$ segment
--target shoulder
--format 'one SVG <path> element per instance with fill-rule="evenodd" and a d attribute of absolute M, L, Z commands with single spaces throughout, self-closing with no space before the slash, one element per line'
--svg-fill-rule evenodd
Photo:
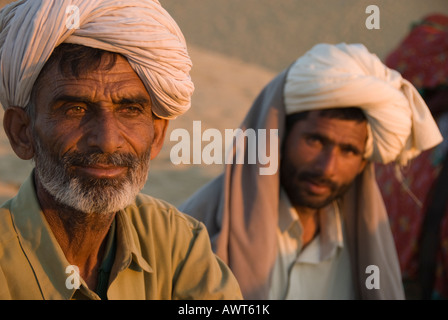
<path fill-rule="evenodd" d="M 151 196 L 143 194 L 138 194 L 134 203 L 126 208 L 125 211 L 127 215 L 131 220 L 138 233 L 146 233 L 150 232 L 152 236 L 156 236 L 158 234 L 166 236 L 169 235 L 173 235 L 178 232 L 183 233 L 187 232 L 192 235 L 197 232 L 205 228 L 201 222 L 190 216 L 181 212 L 173 205 L 163 200 L 155 198 Z"/>

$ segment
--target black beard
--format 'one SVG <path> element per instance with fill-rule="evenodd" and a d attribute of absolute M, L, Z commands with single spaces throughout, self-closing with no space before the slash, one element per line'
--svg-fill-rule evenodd
<path fill-rule="evenodd" d="M 308 171 L 297 172 L 295 170 L 283 167 L 284 172 L 281 175 L 281 183 L 287 194 L 290 201 L 293 206 L 310 208 L 315 209 L 319 209 L 323 208 L 342 196 L 349 188 L 350 184 L 342 184 L 340 185 L 322 175 L 321 173 Z M 328 187 L 330 191 L 329 196 L 323 199 L 313 199 L 313 196 L 308 194 L 301 188 L 297 185 L 301 181 L 305 181 Z"/>

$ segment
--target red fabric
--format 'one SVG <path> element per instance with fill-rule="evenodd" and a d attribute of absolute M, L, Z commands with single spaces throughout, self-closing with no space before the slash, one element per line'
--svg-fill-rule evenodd
<path fill-rule="evenodd" d="M 448 17 L 440 14 L 435 14 L 427 17 L 421 23 L 414 27 L 406 38 L 402 42 L 398 48 L 387 57 L 386 61 L 386 65 L 400 72 L 402 76 L 411 82 L 418 88 L 432 88 L 441 84 L 448 84 L 448 65 L 447 61 L 448 51 Z"/>
<path fill-rule="evenodd" d="M 428 203 L 429 196 L 435 180 L 440 170 L 440 165 L 433 165 L 433 158 L 437 153 L 434 149 L 423 153 L 412 162 L 409 167 L 403 169 L 406 184 L 409 186 L 412 192 L 423 204 L 422 209 L 417 205 L 415 201 L 395 177 L 394 172 L 394 167 L 390 165 L 376 167 L 377 180 L 388 212 L 393 236 L 396 244 L 403 279 L 417 279 L 418 263 L 418 241 L 424 216 Z M 448 298 L 448 209 L 441 223 L 440 249 L 438 254 L 434 296 Z"/>
<path fill-rule="evenodd" d="M 404 180 L 414 195 L 423 203 L 423 207 L 419 207 L 411 196 L 395 177 L 393 165 L 377 165 L 377 180 L 389 215 L 391 227 L 398 253 L 403 279 L 417 279 L 418 263 L 418 242 L 424 217 L 430 198 L 432 188 L 446 154 L 440 154 L 441 147 L 437 147 L 423 153 L 413 161 L 408 167 L 403 169 Z M 436 14 L 425 17 L 422 22 L 413 28 L 409 34 L 396 49 L 386 58 L 386 65 L 398 71 L 421 91 L 422 95 L 435 117 L 448 111 L 448 87 L 442 87 L 448 85 L 448 16 Z M 440 226 L 440 246 L 437 259 L 436 276 L 433 294 L 434 298 L 448 298 L 448 207 Z"/>

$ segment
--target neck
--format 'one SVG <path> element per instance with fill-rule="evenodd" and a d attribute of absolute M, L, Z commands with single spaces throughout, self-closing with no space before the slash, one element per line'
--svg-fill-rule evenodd
<path fill-rule="evenodd" d="M 306 207 L 294 206 L 297 213 L 300 221 L 303 228 L 302 238 L 303 248 L 315 237 L 319 230 L 319 218 L 318 214 L 319 210 Z"/>
<path fill-rule="evenodd" d="M 47 192 L 36 177 L 36 184 L 37 196 L 44 215 L 69 264 L 75 265 L 79 268 L 81 276 L 90 288 L 96 287 L 97 272 L 103 258 L 105 239 L 116 213 L 108 214 L 103 214 L 85 213 L 66 206 L 58 202 Z"/>

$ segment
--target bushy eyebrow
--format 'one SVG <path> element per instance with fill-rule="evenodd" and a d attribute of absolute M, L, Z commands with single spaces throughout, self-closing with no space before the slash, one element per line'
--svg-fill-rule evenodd
<path fill-rule="evenodd" d="M 97 103 L 90 98 L 86 96 L 82 96 L 66 94 L 62 94 L 57 96 L 52 99 L 51 106 L 58 102 L 75 102 L 82 103 L 88 105 L 96 105 Z M 144 107 L 145 106 L 150 104 L 150 100 L 146 97 L 141 95 L 137 95 L 134 97 L 130 97 L 122 98 L 118 100 L 113 100 L 112 103 L 119 105 L 123 105 L 138 104 Z"/>
<path fill-rule="evenodd" d="M 67 94 L 62 94 L 64 95 L 59 95 L 52 98 L 50 105 L 53 105 L 57 103 L 58 102 L 78 102 L 86 104 L 92 104 L 92 102 L 89 98 L 80 96 L 74 96 Z"/>
<path fill-rule="evenodd" d="M 351 151 L 356 154 L 362 154 L 362 151 L 356 146 L 352 144 L 348 143 L 337 143 L 328 137 L 321 134 L 320 133 L 310 132 L 311 133 L 306 133 L 303 135 L 307 138 L 312 138 L 317 139 L 323 143 L 324 144 L 333 144 L 338 146 L 342 149 L 344 150 Z"/>
<path fill-rule="evenodd" d="M 141 96 L 137 96 L 133 98 L 123 98 L 118 101 L 112 101 L 116 104 L 123 105 L 138 104 L 144 106 L 150 104 L 150 100 L 148 98 Z"/>
<path fill-rule="evenodd" d="M 339 145 L 341 149 L 346 151 L 350 151 L 357 155 L 361 155 L 362 153 L 362 151 L 358 148 L 352 144 L 339 144 Z"/>

